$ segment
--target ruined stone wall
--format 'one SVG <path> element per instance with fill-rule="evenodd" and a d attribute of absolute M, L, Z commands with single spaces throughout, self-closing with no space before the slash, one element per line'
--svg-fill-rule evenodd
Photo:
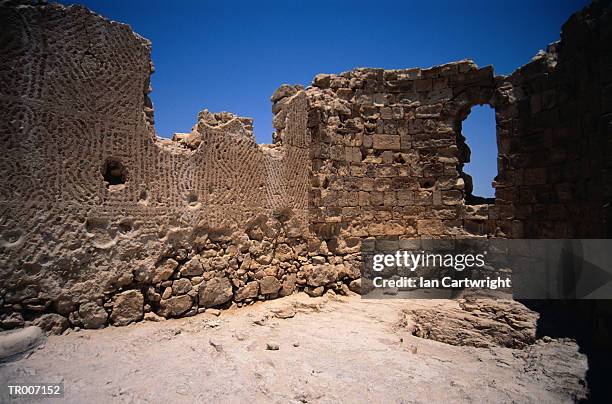
<path fill-rule="evenodd" d="M 522 238 L 606 237 L 610 235 L 610 217 L 611 91 L 612 48 L 609 0 L 595 3 L 572 16 L 563 27 L 561 39 L 508 77 L 494 75 L 491 67 L 478 69 L 471 61 L 465 61 L 424 69 L 391 70 L 375 69 L 357 69 L 337 75 L 318 75 L 308 91 L 311 108 L 308 124 L 312 139 L 313 176 L 311 226 L 320 237 L 341 240 L 333 243 L 355 245 L 360 237 L 385 237 L 389 238 L 486 236 Z M 498 146 L 498 173 L 494 182 L 496 197 L 494 203 L 471 195 L 471 179 L 461 169 L 469 160 L 469 145 L 461 131 L 461 123 L 468 115 L 473 105 L 489 104 L 496 112 L 496 138 Z"/>
<path fill-rule="evenodd" d="M 491 67 L 479 68 L 469 60 L 423 69 L 356 69 L 339 75 L 318 75 L 310 87 L 282 85 L 272 96 L 275 132 L 273 145 L 256 145 L 250 119 L 203 110 L 190 133 L 176 133 L 171 141 L 155 137 L 153 107 L 149 99 L 150 43 L 123 25 L 103 18 L 80 6 L 18 5 L 15 1 L 0 3 L 0 173 L 0 325 L 6 329 L 30 320 L 60 330 L 68 325 L 93 328 L 151 318 L 189 316 L 203 310 L 288 295 L 299 289 L 316 296 L 331 288 L 340 293 L 359 289 L 360 248 L 363 238 L 528 237 L 604 236 L 610 213 L 610 53 L 609 2 L 597 3 L 566 23 L 560 43 L 509 77 L 495 77 Z M 469 161 L 469 145 L 461 131 L 461 122 L 476 104 L 490 104 L 496 111 L 498 154 L 495 202 L 474 198 L 463 165 Z"/>
<path fill-rule="evenodd" d="M 450 237 L 472 235 L 481 236 L 497 234 L 495 206 L 468 206 L 465 201 L 471 193 L 461 168 L 468 160 L 469 152 L 461 133 L 461 121 L 473 105 L 491 102 L 494 92 L 493 70 L 489 67 L 480 69 L 469 60 L 425 69 L 390 70 L 376 69 L 358 69 L 338 75 L 320 75 L 315 78 L 312 89 L 308 90 L 311 106 L 309 125 L 313 141 L 312 162 L 313 178 L 311 220 L 314 230 L 324 238 L 338 236 L 353 246 L 360 237 Z"/>
<path fill-rule="evenodd" d="M 516 237 L 537 238 L 604 238 L 610 236 L 610 216 L 611 186 L 610 167 L 612 123 L 612 17 L 609 0 L 594 3 L 571 17 L 562 28 L 560 41 L 549 46 L 546 52 L 540 52 L 533 61 L 517 70 L 510 77 L 498 79 L 499 99 L 497 107 L 498 123 L 499 170 L 496 195 L 502 218 L 515 222 Z"/>
<path fill-rule="evenodd" d="M 20 313 L 30 319 L 44 313 L 59 313 L 76 326 L 95 328 L 110 322 L 119 325 L 142 318 L 148 310 L 169 317 L 192 314 L 207 307 L 293 293 L 299 268 L 308 260 L 307 217 L 310 160 L 305 94 L 291 87 L 274 95 L 278 144 L 257 146 L 249 119 L 226 113 L 201 112 L 191 134 L 176 134 L 173 141 L 156 138 L 153 127 L 153 109 L 147 95 L 151 71 L 150 43 L 132 32 L 128 26 L 109 21 L 83 8 L 54 5 L 20 6 L 3 5 L 0 13 L 2 32 L 0 70 L 1 138 L 0 179 L 0 251 L 1 305 L 4 313 Z M 21 320 L 11 315 L 2 323 L 8 326 Z"/>

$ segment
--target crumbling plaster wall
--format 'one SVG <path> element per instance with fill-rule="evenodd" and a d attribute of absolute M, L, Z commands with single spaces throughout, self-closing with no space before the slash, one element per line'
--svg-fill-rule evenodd
<path fill-rule="evenodd" d="M 174 141 L 158 139 L 152 126 L 153 110 L 147 95 L 151 71 L 150 43 L 132 32 L 128 26 L 107 20 L 80 6 L 2 4 L 1 10 L 2 46 L 0 101 L 2 108 L 0 179 L 1 234 L 0 257 L 3 311 L 23 313 L 27 318 L 53 312 L 68 317 L 73 325 L 95 328 L 110 323 L 121 324 L 140 319 L 149 310 L 165 316 L 188 315 L 207 307 L 292 293 L 298 280 L 296 274 L 307 259 L 308 151 L 306 96 L 291 86 L 275 94 L 279 143 L 275 145 L 256 145 L 250 120 L 227 113 L 213 114 L 203 110 L 191 134 L 177 134 Z M 105 178 L 106 166 L 120 170 L 118 184 Z M 7 325 L 20 321 L 10 317 Z"/>
<path fill-rule="evenodd" d="M 47 327 L 123 325 L 144 318 L 188 316 L 209 308 L 287 295 L 300 288 L 315 296 L 330 288 L 340 293 L 359 289 L 359 249 L 362 238 L 515 237 L 605 236 L 602 226 L 609 216 L 610 102 L 610 57 L 609 2 L 599 3 L 572 17 L 564 28 L 561 43 L 508 77 L 495 77 L 491 67 L 479 68 L 469 60 L 423 69 L 356 69 L 339 75 L 318 75 L 310 87 L 282 85 L 273 95 L 274 145 L 256 145 L 250 119 L 202 110 L 191 133 L 175 134 L 173 140 L 157 139 L 153 126 L 153 108 L 149 99 L 150 43 L 123 25 L 103 18 L 80 6 L 20 5 L 13 1 L 1 4 L 0 79 L 0 172 L 0 324 L 7 329 L 31 319 Z M 470 205 L 470 183 L 461 170 L 469 155 L 460 124 L 475 104 L 488 104 L 496 109 L 498 156 L 495 204 Z M 586 38 L 591 47 L 583 51 L 579 45 Z"/>

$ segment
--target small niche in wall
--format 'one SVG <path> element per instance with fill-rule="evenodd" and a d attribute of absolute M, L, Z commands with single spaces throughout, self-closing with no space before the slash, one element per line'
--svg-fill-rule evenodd
<path fill-rule="evenodd" d="M 105 162 L 102 168 L 102 174 L 107 187 L 108 188 L 121 186 L 125 184 L 127 180 L 127 171 L 125 167 L 119 159 L 113 158 L 108 158 Z"/>

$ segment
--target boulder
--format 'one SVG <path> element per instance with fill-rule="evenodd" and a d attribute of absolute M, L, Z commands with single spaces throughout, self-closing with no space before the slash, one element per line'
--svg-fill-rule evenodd
<path fill-rule="evenodd" d="M 287 261 L 293 260 L 297 258 L 296 255 L 291 247 L 286 244 L 280 244 L 276 247 L 275 252 L 275 258 L 282 262 Z"/>
<path fill-rule="evenodd" d="M 331 76 L 328 74 L 320 74 L 316 75 L 313 81 L 313 86 L 316 87 L 324 89 L 329 87 L 331 82 Z"/>
<path fill-rule="evenodd" d="M 93 302 L 88 302 L 80 305 L 78 310 L 78 314 L 81 322 L 84 328 L 91 329 L 96 329 L 104 327 L 108 318 L 108 315 L 104 308 Z"/>
<path fill-rule="evenodd" d="M 199 256 L 196 256 L 183 265 L 180 270 L 181 276 L 199 276 L 203 274 L 204 270 L 200 261 Z"/>
<path fill-rule="evenodd" d="M 166 320 L 165 318 L 158 315 L 152 312 L 149 312 L 144 315 L 144 320 L 147 321 L 157 322 Z"/>
<path fill-rule="evenodd" d="M 44 314 L 33 321 L 33 325 L 38 327 L 45 331 L 47 334 L 54 335 L 60 335 L 69 327 L 69 323 L 68 319 L 58 314 L 54 313 L 47 313 L 49 314 Z"/>
<path fill-rule="evenodd" d="M 184 295 L 180 296 L 177 296 L 166 299 L 162 299 L 160 302 L 160 308 L 158 314 L 163 317 L 177 317 L 181 315 L 190 309 L 192 305 L 192 298 L 188 295 Z"/>
<path fill-rule="evenodd" d="M 71 312 L 75 311 L 77 309 L 77 305 L 73 302 L 71 297 L 62 295 L 54 302 L 54 307 L 59 314 L 67 316 Z"/>
<path fill-rule="evenodd" d="M 322 286 L 320 286 L 316 288 L 306 287 L 304 290 L 304 292 L 308 294 L 311 297 L 318 297 L 322 296 L 325 291 L 324 287 Z"/>
<path fill-rule="evenodd" d="M 215 277 L 204 283 L 200 286 L 199 293 L 199 305 L 207 308 L 217 306 L 227 302 L 233 297 L 233 292 L 231 282 L 226 278 Z"/>
<path fill-rule="evenodd" d="M 141 292 L 137 290 L 129 290 L 116 295 L 110 318 L 111 323 L 118 326 L 124 326 L 132 322 L 139 321 L 143 318 L 144 312 L 144 298 Z"/>
<path fill-rule="evenodd" d="M 235 295 L 235 301 L 242 301 L 248 298 L 256 298 L 259 293 L 259 282 L 254 281 L 248 283 L 243 287 L 238 290 Z"/>
<path fill-rule="evenodd" d="M 24 325 L 24 320 L 22 314 L 18 312 L 13 312 L 7 316 L 0 322 L 0 326 L 2 326 L 2 328 L 9 329 L 21 327 Z"/>
<path fill-rule="evenodd" d="M 172 287 L 172 294 L 176 295 L 180 295 L 187 294 L 192 288 L 192 284 L 190 280 L 185 278 L 181 278 L 173 282 Z"/>
<path fill-rule="evenodd" d="M 274 103 L 278 101 L 283 98 L 291 96 L 297 93 L 297 89 L 293 86 L 286 84 L 282 84 L 279 88 L 275 90 L 275 91 L 271 97 L 271 101 Z"/>
<path fill-rule="evenodd" d="M 260 293 L 263 295 L 273 294 L 277 293 L 281 286 L 280 282 L 276 277 L 272 276 L 264 276 L 260 281 L 259 279 Z"/>
<path fill-rule="evenodd" d="M 283 282 L 281 286 L 281 288 L 280 293 L 279 291 L 280 296 L 288 296 L 294 293 L 296 282 L 296 275 L 294 274 L 289 274 Z"/>
<path fill-rule="evenodd" d="M 210 264 L 213 270 L 222 271 L 228 268 L 229 265 L 227 257 L 216 257 L 211 260 L 210 259 Z"/>
<path fill-rule="evenodd" d="M 155 283 L 161 282 L 169 279 L 178 265 L 177 261 L 171 258 L 164 261 L 160 266 L 155 269 L 155 271 L 152 282 Z"/>
<path fill-rule="evenodd" d="M 317 287 L 326 285 L 335 282 L 338 278 L 338 274 L 336 266 L 328 264 L 321 265 L 308 265 L 304 266 L 303 276 L 306 278 L 306 283 L 310 286 Z"/>
<path fill-rule="evenodd" d="M 361 277 L 360 279 L 356 279 L 350 282 L 349 287 L 349 289 L 355 293 L 360 294 L 362 294 L 362 282 Z"/>

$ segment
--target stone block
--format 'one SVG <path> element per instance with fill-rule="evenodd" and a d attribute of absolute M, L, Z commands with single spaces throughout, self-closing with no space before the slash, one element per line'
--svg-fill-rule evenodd
<path fill-rule="evenodd" d="M 373 145 L 374 149 L 383 150 L 399 150 L 401 146 L 400 143 L 400 137 L 396 135 L 375 134 L 371 137 L 373 137 Z"/>

